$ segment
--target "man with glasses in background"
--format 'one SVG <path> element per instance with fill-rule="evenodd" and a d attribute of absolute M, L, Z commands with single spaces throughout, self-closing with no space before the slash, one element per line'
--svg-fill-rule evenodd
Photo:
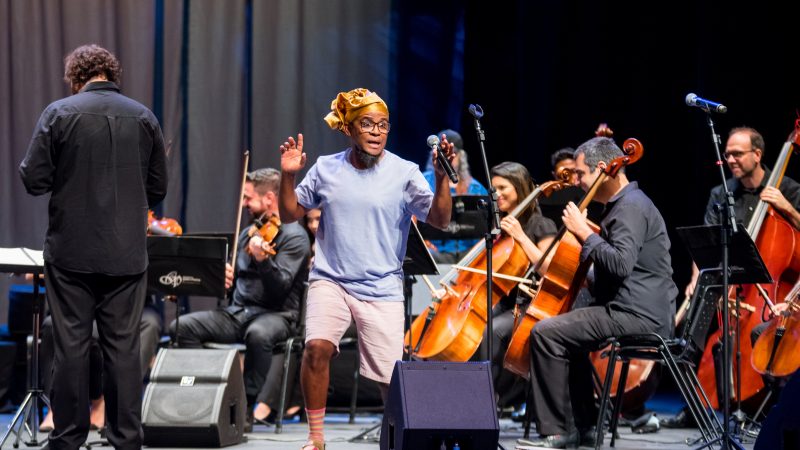
<path fill-rule="evenodd" d="M 800 229 L 800 214 L 797 209 L 800 205 L 800 184 L 787 176 L 783 177 L 779 188 L 767 186 L 771 171 L 761 164 L 765 146 L 763 136 L 751 127 L 739 127 L 732 129 L 729 133 L 723 157 L 733 177 L 726 180 L 727 188 L 733 194 L 735 219 L 746 226 L 754 213 L 759 200 L 763 200 L 780 213 L 796 229 Z M 706 225 L 718 225 L 720 220 L 715 205 L 726 205 L 725 192 L 721 184 L 712 189 L 706 209 L 704 221 Z M 674 418 L 662 419 L 661 425 L 670 428 L 683 428 L 695 425 L 685 406 Z M 692 277 L 685 290 L 685 297 L 692 297 L 699 275 L 697 265 L 692 264 Z M 700 348 L 697 358 L 703 353 Z"/>

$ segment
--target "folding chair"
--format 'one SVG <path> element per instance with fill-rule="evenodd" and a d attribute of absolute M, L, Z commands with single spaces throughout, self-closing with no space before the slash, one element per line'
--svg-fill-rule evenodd
<path fill-rule="evenodd" d="M 625 335 L 610 339 L 610 350 L 604 352 L 609 361 L 600 402 L 597 426 L 598 435 L 595 448 L 599 450 L 603 442 L 603 420 L 606 414 L 610 399 L 611 386 L 615 369 L 615 362 L 619 360 L 622 364 L 610 426 L 611 438 L 610 445 L 614 448 L 616 431 L 630 361 L 634 359 L 654 360 L 663 362 L 673 378 L 689 408 L 690 412 L 698 425 L 704 441 L 708 443 L 720 435 L 722 431 L 722 425 L 710 406 L 708 398 L 698 380 L 693 356 L 704 347 L 708 329 L 717 309 L 717 302 L 722 295 L 721 288 L 722 275 L 719 269 L 702 271 L 687 313 L 683 330 L 680 337 L 665 339 L 656 333 Z"/>

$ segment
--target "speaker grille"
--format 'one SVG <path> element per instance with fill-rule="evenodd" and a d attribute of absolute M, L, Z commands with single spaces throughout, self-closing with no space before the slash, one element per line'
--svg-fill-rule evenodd
<path fill-rule="evenodd" d="M 158 401 L 151 401 L 145 421 L 151 424 L 157 424 L 161 423 L 185 426 L 206 426 L 210 423 L 214 423 L 214 408 L 217 397 L 223 393 L 226 385 L 212 384 L 197 385 L 190 387 L 178 387 L 171 385 L 158 384 L 153 386 L 153 391 L 151 395 L 151 400 L 158 399 Z"/>

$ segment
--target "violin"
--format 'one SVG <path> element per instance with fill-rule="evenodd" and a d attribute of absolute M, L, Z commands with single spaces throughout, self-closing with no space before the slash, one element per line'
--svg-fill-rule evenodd
<path fill-rule="evenodd" d="M 182 228 L 178 221 L 174 219 L 162 217 L 161 219 L 157 218 L 152 210 L 148 210 L 148 221 L 147 219 L 148 226 L 147 231 L 148 235 L 176 236 L 182 234 Z"/>
<path fill-rule="evenodd" d="M 770 320 L 769 324 L 756 341 L 751 356 L 751 363 L 754 370 L 763 375 L 769 375 L 773 377 L 785 377 L 795 372 L 800 366 L 800 345 L 800 302 L 798 298 L 800 294 L 800 281 L 799 279 L 785 300 L 787 306 L 786 310 L 778 314 Z"/>
<path fill-rule="evenodd" d="M 258 218 L 254 222 L 247 230 L 247 234 L 248 238 L 251 238 L 257 234 L 262 238 L 262 240 L 270 245 L 264 247 L 262 243 L 262 248 L 268 255 L 275 255 L 276 251 L 272 247 L 272 243 L 280 231 L 281 223 L 279 216 L 273 213 L 268 216 L 265 212 Z"/>

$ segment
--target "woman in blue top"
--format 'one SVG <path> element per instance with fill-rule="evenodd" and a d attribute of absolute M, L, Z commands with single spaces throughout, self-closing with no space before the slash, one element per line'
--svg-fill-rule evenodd
<path fill-rule="evenodd" d="M 451 195 L 469 195 L 484 196 L 488 195 L 487 189 L 472 177 L 470 170 L 467 153 L 463 147 L 463 139 L 459 133 L 450 129 L 439 131 L 436 136 L 444 136 L 448 142 L 453 144 L 456 156 L 453 161 L 453 168 L 458 174 L 458 183 L 449 182 Z M 429 246 L 432 255 L 438 263 L 455 263 L 477 243 L 479 239 L 450 239 L 448 240 L 431 240 L 426 242 Z M 425 171 L 423 175 L 433 190 L 435 185 L 434 162 L 429 156 Z"/>

